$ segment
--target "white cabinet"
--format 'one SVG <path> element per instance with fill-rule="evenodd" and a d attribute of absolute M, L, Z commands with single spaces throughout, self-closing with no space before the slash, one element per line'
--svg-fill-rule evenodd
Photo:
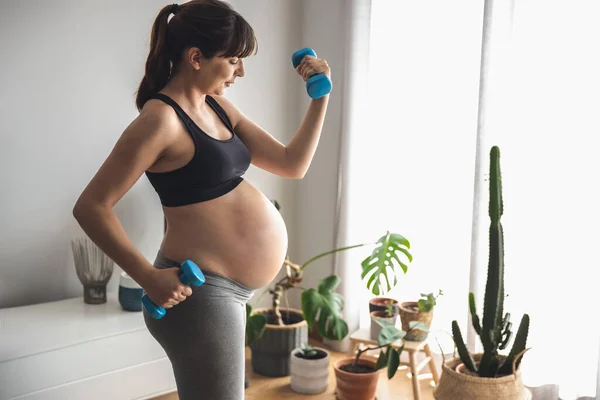
<path fill-rule="evenodd" d="M 163 350 L 150 334 L 145 326 L 141 312 L 129 312 L 121 309 L 116 293 L 109 293 L 107 304 L 87 305 L 79 298 L 19 307 L 0 309 L 0 400 L 17 399 L 29 400 L 74 399 L 94 400 L 145 399 L 177 390 L 170 363 Z"/>

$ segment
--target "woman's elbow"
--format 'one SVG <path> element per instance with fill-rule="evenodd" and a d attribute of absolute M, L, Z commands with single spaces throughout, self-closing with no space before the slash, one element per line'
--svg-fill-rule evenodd
<path fill-rule="evenodd" d="M 72 210 L 72 214 L 74 218 L 78 221 L 81 221 L 89 212 L 89 207 L 84 203 L 79 200 L 75 203 L 75 204 Z"/>
<path fill-rule="evenodd" d="M 288 179 L 293 179 L 298 180 L 303 179 L 307 171 L 305 169 L 301 168 L 291 168 L 287 171 L 287 175 L 286 173 Z"/>
<path fill-rule="evenodd" d="M 98 210 L 98 206 L 92 201 L 81 196 L 77 201 L 73 207 L 72 212 L 73 217 L 79 222 L 87 218 L 92 214 L 93 214 Z"/>

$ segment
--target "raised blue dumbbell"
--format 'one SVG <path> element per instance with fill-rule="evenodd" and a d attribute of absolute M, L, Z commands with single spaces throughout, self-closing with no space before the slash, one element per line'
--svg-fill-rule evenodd
<path fill-rule="evenodd" d="M 205 283 L 205 277 L 199 267 L 191 260 L 186 260 L 181 265 L 182 272 L 179 276 L 180 281 L 184 284 L 189 286 L 193 285 L 198 287 Z M 154 304 L 147 294 L 144 294 L 142 298 L 142 303 L 149 314 L 156 319 L 161 319 L 166 313 L 165 309 Z"/>
<path fill-rule="evenodd" d="M 306 88 L 307 92 L 312 99 L 317 99 L 330 93 L 332 88 L 332 83 L 329 77 L 326 75 L 320 73 L 312 76 L 306 81 Z M 317 58 L 317 56 L 314 50 L 310 48 L 303 48 L 293 53 L 292 58 L 292 64 L 295 69 L 300 64 L 305 56 L 309 55 Z"/>

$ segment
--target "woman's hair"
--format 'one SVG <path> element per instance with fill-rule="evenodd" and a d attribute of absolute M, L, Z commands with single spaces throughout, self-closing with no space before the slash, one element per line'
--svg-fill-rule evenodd
<path fill-rule="evenodd" d="M 197 47 L 205 58 L 210 59 L 217 55 L 225 57 L 246 57 L 256 52 L 258 48 L 257 41 L 253 29 L 243 17 L 231 8 L 229 4 L 219 0 L 193 0 L 181 5 L 173 4 L 164 7 L 157 16 L 152 28 L 149 54 L 145 66 L 145 75 L 141 81 L 137 92 L 136 103 L 137 109 L 141 110 L 145 103 L 166 85 L 173 71 L 176 70 L 181 59 L 183 51 L 191 47 Z M 171 14 L 175 15 L 169 20 Z"/>

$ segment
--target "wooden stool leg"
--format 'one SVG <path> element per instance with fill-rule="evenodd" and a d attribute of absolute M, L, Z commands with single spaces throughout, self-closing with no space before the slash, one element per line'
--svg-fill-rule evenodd
<path fill-rule="evenodd" d="M 424 353 L 425 351 L 426 356 L 430 358 L 429 365 L 430 372 L 431 372 L 434 383 L 437 385 L 439 384 L 439 374 L 436 367 L 435 362 L 432 356 L 429 345 L 427 343 L 424 348 Z"/>
<path fill-rule="evenodd" d="M 415 352 L 410 350 L 409 355 L 409 361 L 411 371 L 412 379 L 413 391 L 413 395 L 415 400 L 421 400 L 421 396 L 419 379 L 418 374 L 415 357 Z"/>

